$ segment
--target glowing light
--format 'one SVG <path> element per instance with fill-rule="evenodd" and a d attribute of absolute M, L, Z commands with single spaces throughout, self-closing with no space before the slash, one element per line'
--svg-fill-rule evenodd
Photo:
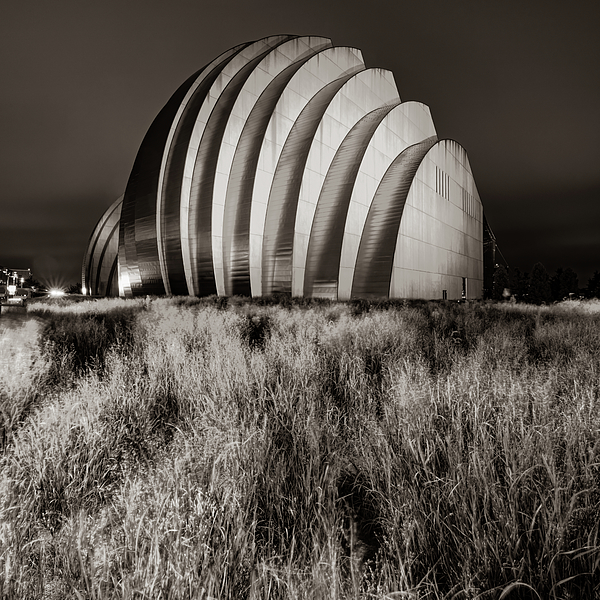
<path fill-rule="evenodd" d="M 49 295 L 52 297 L 57 297 L 64 296 L 65 294 L 64 290 L 54 288 L 49 290 Z"/>
<path fill-rule="evenodd" d="M 82 295 L 86 295 L 87 293 L 87 288 L 84 286 L 83 285 L 81 291 Z"/>

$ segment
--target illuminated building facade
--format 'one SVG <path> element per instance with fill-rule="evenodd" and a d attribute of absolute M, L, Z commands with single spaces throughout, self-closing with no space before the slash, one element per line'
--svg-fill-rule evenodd
<path fill-rule="evenodd" d="M 465 150 L 453 140 L 438 140 L 428 106 L 416 101 L 402 103 L 391 71 L 366 67 L 359 49 L 333 46 L 328 38 L 280 35 L 232 47 L 183 83 L 156 117 L 140 146 L 124 195 L 110 207 L 94 230 L 83 262 L 83 286 L 92 295 L 267 295 L 276 293 L 336 299 L 388 297 L 411 298 L 480 298 L 483 284 L 483 210 Z"/>

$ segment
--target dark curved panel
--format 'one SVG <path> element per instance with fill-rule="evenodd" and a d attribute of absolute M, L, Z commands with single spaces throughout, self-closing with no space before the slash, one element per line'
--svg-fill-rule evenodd
<path fill-rule="evenodd" d="M 389 296 L 394 257 L 399 228 L 407 196 L 418 168 L 427 152 L 437 142 L 437 137 L 433 136 L 404 150 L 394 161 L 387 170 L 378 187 L 369 210 L 359 247 L 351 294 L 352 298 L 376 298 Z"/>
<path fill-rule="evenodd" d="M 119 297 L 118 272 L 118 255 L 115 255 L 109 274 L 107 283 L 105 291 L 105 295 L 109 297 Z"/>
<path fill-rule="evenodd" d="M 299 194 L 307 158 L 316 132 L 326 110 L 335 96 L 347 81 L 357 73 L 353 73 L 342 77 L 324 86 L 307 104 L 292 127 L 281 153 L 274 176 L 268 203 L 263 242 L 262 269 L 263 295 L 278 293 L 291 293 L 294 228 Z"/>
<path fill-rule="evenodd" d="M 90 294 L 103 294 L 103 292 L 98 290 L 104 286 L 107 282 L 102 280 L 102 263 L 108 247 L 111 244 L 111 251 L 115 256 L 118 249 L 118 234 L 115 239 L 115 233 L 118 228 L 123 198 L 121 195 L 107 210 L 96 225 L 88 243 L 88 247 L 84 259 L 82 267 L 82 286 L 88 289 Z"/>
<path fill-rule="evenodd" d="M 250 221 L 253 189 L 260 152 L 266 130 L 276 105 L 285 88 L 297 71 L 322 48 L 317 46 L 313 52 L 284 69 L 267 87 L 258 99 L 245 124 L 234 156 L 226 199 L 223 237 L 231 242 L 224 245 L 224 259 L 225 291 L 226 295 L 251 295 L 250 279 L 249 248 Z"/>
<path fill-rule="evenodd" d="M 111 229 L 98 260 L 96 287 L 94 294 L 103 296 L 108 295 L 108 290 L 110 286 L 110 276 L 111 270 L 117 259 L 118 253 L 118 241 L 119 222 L 117 221 Z"/>
<path fill-rule="evenodd" d="M 100 236 L 102 235 L 106 227 L 106 224 L 118 206 L 120 214 L 120 204 L 123 198 L 121 197 L 111 205 L 100 218 L 90 236 L 82 264 L 82 286 L 91 291 L 95 285 L 96 271 L 94 268 L 94 264 L 97 253 L 96 249 L 98 245 Z"/>
<path fill-rule="evenodd" d="M 170 292 L 175 295 L 185 295 L 189 293 L 185 275 L 182 254 L 180 220 L 181 192 L 186 158 L 192 132 L 199 112 L 212 85 L 226 64 L 234 57 L 232 53 L 212 69 L 194 92 L 187 104 L 178 123 L 168 154 L 163 182 L 160 220 L 161 218 L 161 234 L 168 281 Z M 243 49 L 245 45 L 236 51 Z"/>
<path fill-rule="evenodd" d="M 216 168 L 224 131 L 236 100 L 244 84 L 258 63 L 276 47 L 295 36 L 281 39 L 278 44 L 267 48 L 238 71 L 224 89 L 209 118 L 201 140 L 192 177 L 189 214 L 191 262 L 192 276 L 198 296 L 217 294 L 212 249 L 212 212 L 213 196 Z"/>
<path fill-rule="evenodd" d="M 347 214 L 358 171 L 370 140 L 383 119 L 397 105 L 387 105 L 371 112 L 357 122 L 344 139 L 335 155 L 322 187 L 315 213 L 308 246 L 304 284 L 304 294 L 308 297 L 316 296 L 337 299 L 337 293 L 341 253 Z"/>
<path fill-rule="evenodd" d="M 119 250 L 121 257 L 121 268 L 126 270 L 128 286 L 124 291 L 126 296 L 133 296 L 151 294 L 161 295 L 165 293 L 159 261 L 156 225 L 156 206 L 158 185 L 164 148 L 174 118 L 186 94 L 204 68 L 195 73 L 182 84 L 155 118 L 142 142 L 134 163 L 124 196 L 119 237 Z"/>

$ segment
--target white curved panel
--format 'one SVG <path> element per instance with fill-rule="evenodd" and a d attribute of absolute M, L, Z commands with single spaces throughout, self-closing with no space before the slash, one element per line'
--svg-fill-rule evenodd
<path fill-rule="evenodd" d="M 350 299 L 355 266 L 361 237 L 369 209 L 376 190 L 383 176 L 395 158 L 409 146 L 436 135 L 434 124 L 428 106 L 418 102 L 406 102 L 395 107 L 387 114 L 375 132 L 369 143 L 359 169 L 352 193 L 344 230 L 344 237 L 342 245 L 338 285 L 338 299 L 345 300 Z"/>
<path fill-rule="evenodd" d="M 227 189 L 230 179 L 234 155 L 244 127 L 259 97 L 276 76 L 295 62 L 305 59 L 323 49 L 331 46 L 331 39 L 316 37 L 299 37 L 280 44 L 265 56 L 252 71 L 241 89 L 233 107 L 223 134 L 216 170 L 213 195 L 212 226 L 212 242 L 217 293 L 231 295 L 231 281 L 225 282 L 225 271 L 231 273 L 230 265 L 232 252 L 235 241 L 233 233 L 235 226 L 238 205 L 236 196 L 230 196 L 231 201 L 226 205 Z"/>
<path fill-rule="evenodd" d="M 211 114 L 226 87 L 236 75 L 253 60 L 269 50 L 294 36 L 278 35 L 259 40 L 248 45 L 236 54 L 223 69 L 214 82 L 198 114 L 190 139 L 186 155 L 181 191 L 181 212 L 186 214 L 188 229 L 186 234 L 187 248 L 183 251 L 185 272 L 188 289 L 190 294 L 195 295 L 199 293 L 198 284 L 195 277 L 195 267 L 194 263 L 197 258 L 194 254 L 195 233 L 194 220 L 198 208 L 192 200 L 192 179 L 201 143 Z"/>
<path fill-rule="evenodd" d="M 298 71 L 287 84 L 276 105 L 266 130 L 261 146 L 252 194 L 252 203 L 250 227 L 250 279 L 252 296 L 262 296 L 262 265 L 263 243 L 268 200 L 274 176 L 283 146 L 295 121 L 312 97 L 323 87 L 342 76 L 352 74 L 364 69 L 362 54 L 359 49 L 343 47 L 334 47 L 322 51 L 308 60 Z M 276 227 L 278 220 L 274 218 Z"/>
<path fill-rule="evenodd" d="M 460 299 L 463 291 L 463 278 L 466 279 L 466 298 L 481 297 L 483 282 L 483 209 L 472 174 L 466 152 L 458 143 L 452 140 L 442 140 L 432 147 L 421 163 L 409 191 L 399 230 L 394 259 L 390 289 L 390 297 L 401 298 L 413 297 L 430 299 L 441 298 L 445 289 L 448 299 Z"/>
<path fill-rule="evenodd" d="M 249 44 L 245 43 L 234 47 L 223 53 L 205 67 L 186 94 L 174 117 L 165 145 L 160 170 L 157 194 L 156 213 L 158 218 L 162 213 L 165 201 L 164 194 L 165 175 L 168 159 L 171 153 L 175 135 L 182 117 L 192 98 L 202 83 L 212 74 L 214 69 L 225 63 L 231 57 Z M 171 295 L 171 288 L 166 264 L 164 235 L 162 229 L 162 218 L 156 219 L 159 261 L 166 293 Z M 188 214 L 188 205 L 181 207 L 179 217 L 181 248 L 184 264 L 189 263 Z M 172 199 L 171 201 L 180 203 L 180 199 Z"/>
<path fill-rule="evenodd" d="M 355 124 L 368 113 L 380 107 L 397 103 L 400 99 L 392 73 L 382 69 L 367 69 L 351 77 L 333 98 L 324 113 L 311 146 L 302 179 L 298 201 L 293 245 L 292 296 L 302 296 L 304 291 L 305 268 L 313 219 L 322 186 L 334 156 L 344 138 Z M 326 291 L 316 293 L 327 295 Z"/>

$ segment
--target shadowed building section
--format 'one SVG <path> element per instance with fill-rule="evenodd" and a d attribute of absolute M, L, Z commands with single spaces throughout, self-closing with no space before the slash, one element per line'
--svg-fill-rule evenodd
<path fill-rule="evenodd" d="M 82 289 L 86 289 L 87 293 L 91 295 L 108 296 L 119 296 L 118 261 L 119 237 L 119 226 L 123 200 L 122 196 L 112 204 L 97 224 L 90 238 L 87 251 L 82 266 Z"/>
<path fill-rule="evenodd" d="M 483 280 L 483 210 L 464 149 L 453 140 L 438 141 L 429 108 L 420 102 L 401 103 L 393 75 L 384 69 L 366 68 L 359 49 L 334 46 L 328 37 L 280 35 L 242 44 L 223 53 L 182 84 L 155 119 L 140 146 L 123 197 L 107 210 L 90 238 L 82 270 L 82 284 L 94 295 L 266 295 L 275 293 L 336 299 L 359 297 L 473 298 L 481 295 Z"/>
<path fill-rule="evenodd" d="M 148 294 L 165 294 L 165 289 L 159 261 L 157 235 L 157 194 L 164 147 L 174 117 L 178 110 L 183 99 L 200 72 L 188 79 L 175 93 L 160 112 L 150 127 L 137 154 L 126 188 L 123 201 L 119 239 L 120 273 L 123 280 L 123 288 L 126 296 L 132 296 Z"/>
<path fill-rule="evenodd" d="M 163 156 L 158 189 L 157 204 L 160 216 L 157 222 L 158 227 L 159 255 L 162 275 L 166 293 L 178 295 L 184 295 L 189 293 L 185 274 L 183 252 L 189 239 L 187 234 L 188 224 L 185 218 L 188 213 L 185 206 L 181 210 L 181 200 L 184 177 L 185 161 L 196 119 L 211 87 L 224 67 L 246 44 L 228 50 L 205 68 L 188 91 L 173 121 Z"/>

